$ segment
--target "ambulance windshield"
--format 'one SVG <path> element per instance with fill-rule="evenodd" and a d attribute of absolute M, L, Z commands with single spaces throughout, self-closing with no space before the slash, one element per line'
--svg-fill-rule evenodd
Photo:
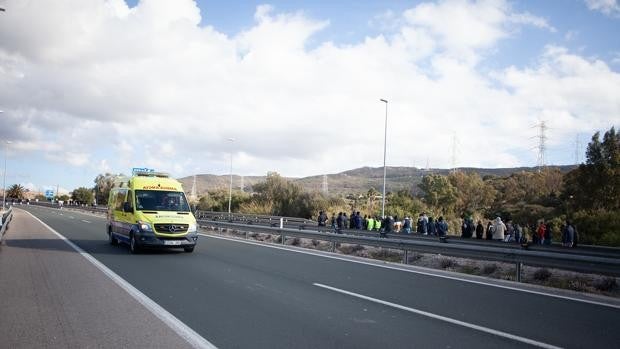
<path fill-rule="evenodd" d="M 142 211 L 170 211 L 189 212 L 190 209 L 185 196 L 183 192 L 152 190 L 136 190 L 136 209 Z"/>

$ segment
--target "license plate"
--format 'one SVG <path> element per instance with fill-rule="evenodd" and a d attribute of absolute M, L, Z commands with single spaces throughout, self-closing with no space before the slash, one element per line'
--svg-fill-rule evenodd
<path fill-rule="evenodd" d="M 164 240 L 164 244 L 167 245 L 181 245 L 182 243 L 182 241 L 178 240 Z"/>

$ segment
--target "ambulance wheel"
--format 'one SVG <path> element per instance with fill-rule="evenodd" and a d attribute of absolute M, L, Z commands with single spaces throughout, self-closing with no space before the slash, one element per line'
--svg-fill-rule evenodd
<path fill-rule="evenodd" d="M 140 252 L 140 248 L 137 241 L 136 240 L 135 235 L 132 234 L 130 240 L 130 246 L 129 244 L 130 252 L 133 254 L 137 254 Z"/>
<path fill-rule="evenodd" d="M 194 251 L 194 246 L 190 247 L 185 247 L 184 250 L 185 252 L 190 253 Z"/>
<path fill-rule="evenodd" d="M 114 236 L 112 233 L 111 229 L 108 229 L 109 243 L 114 246 L 118 245 L 118 241 Z"/>

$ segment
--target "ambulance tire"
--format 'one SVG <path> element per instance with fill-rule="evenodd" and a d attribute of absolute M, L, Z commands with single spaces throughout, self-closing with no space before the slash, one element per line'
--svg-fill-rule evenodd
<path fill-rule="evenodd" d="M 111 228 L 108 228 L 109 243 L 114 246 L 118 245 L 118 241 L 114 236 L 112 233 Z"/>
<path fill-rule="evenodd" d="M 132 254 L 139 254 L 140 252 L 140 248 L 137 241 L 136 242 L 135 235 L 133 234 L 131 234 L 129 247 Z"/>
<path fill-rule="evenodd" d="M 194 246 L 190 247 L 186 247 L 185 246 L 184 251 L 188 253 L 192 253 L 194 250 Z"/>

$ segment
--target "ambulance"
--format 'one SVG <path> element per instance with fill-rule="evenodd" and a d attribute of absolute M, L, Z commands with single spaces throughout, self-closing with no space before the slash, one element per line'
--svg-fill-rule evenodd
<path fill-rule="evenodd" d="M 172 178 L 167 174 L 148 169 L 133 169 L 131 177 L 121 177 L 117 178 L 110 192 L 108 203 L 107 224 L 107 231 L 110 244 L 115 245 L 122 243 L 128 244 L 131 253 L 136 254 L 147 248 L 182 248 L 186 252 L 193 252 L 197 242 L 197 224 L 191 210 L 180 182 Z"/>

